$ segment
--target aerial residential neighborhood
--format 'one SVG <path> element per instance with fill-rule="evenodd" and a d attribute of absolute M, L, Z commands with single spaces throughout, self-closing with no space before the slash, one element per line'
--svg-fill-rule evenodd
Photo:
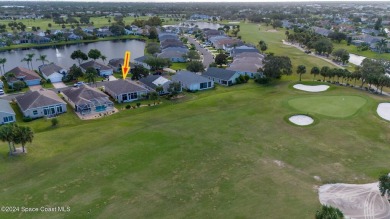
<path fill-rule="evenodd" d="M 1 199 L 0 218 L 304 218 L 329 219 L 355 218 L 390 219 L 390 173 L 388 157 L 390 149 L 390 5 L 387 1 L 377 2 L 290 1 L 282 2 L 171 2 L 159 0 L 155 2 L 74 1 L 28 1 L 0 2 L 0 161 Z"/>

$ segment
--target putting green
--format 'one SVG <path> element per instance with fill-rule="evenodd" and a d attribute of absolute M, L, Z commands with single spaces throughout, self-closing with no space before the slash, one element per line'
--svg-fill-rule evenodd
<path fill-rule="evenodd" d="M 357 96 L 317 96 L 313 97 L 302 97 L 289 100 L 288 103 L 290 106 L 296 109 L 305 113 L 310 113 L 319 114 L 331 117 L 342 118 L 348 117 L 354 114 L 367 102 L 364 98 Z"/>

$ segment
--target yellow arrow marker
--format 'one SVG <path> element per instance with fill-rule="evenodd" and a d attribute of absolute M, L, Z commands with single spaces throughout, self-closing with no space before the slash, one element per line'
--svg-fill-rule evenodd
<path fill-rule="evenodd" d="M 125 52 L 124 63 L 122 67 L 122 75 L 124 80 L 125 80 L 128 73 L 130 69 L 129 63 L 130 59 L 130 52 L 128 51 Z"/>

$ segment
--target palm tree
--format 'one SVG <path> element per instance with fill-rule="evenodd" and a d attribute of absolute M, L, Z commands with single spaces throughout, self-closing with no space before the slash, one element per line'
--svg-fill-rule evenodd
<path fill-rule="evenodd" d="M 314 66 L 311 70 L 311 72 L 310 73 L 314 75 L 313 78 L 314 81 L 316 76 L 317 75 L 320 73 L 320 69 L 318 67 Z"/>
<path fill-rule="evenodd" d="M 100 57 L 102 60 L 104 64 L 106 62 L 104 61 L 108 58 L 106 56 L 102 55 Z"/>
<path fill-rule="evenodd" d="M 299 65 L 297 68 L 297 74 L 299 74 L 299 81 L 301 81 L 301 77 L 303 73 L 304 75 L 306 72 L 306 66 L 302 65 Z"/>
<path fill-rule="evenodd" d="M 29 59 L 25 57 L 25 58 L 22 59 L 21 62 L 27 62 L 27 67 L 30 68 L 29 62 L 31 61 Z"/>
<path fill-rule="evenodd" d="M 0 140 L 4 142 L 8 142 L 9 150 L 10 151 L 9 154 L 10 155 L 12 154 L 12 150 L 10 141 L 9 140 L 10 138 L 9 137 L 11 133 L 8 125 L 4 125 L 6 126 L 1 126 L 0 129 Z"/>
<path fill-rule="evenodd" d="M 44 65 L 46 61 L 47 62 L 49 61 L 46 59 L 47 55 L 39 55 L 39 58 L 36 59 L 36 61 L 42 61 L 42 65 Z"/>
<path fill-rule="evenodd" d="M 4 75 L 5 73 L 4 64 L 6 63 L 7 59 L 5 58 L 0 58 L 0 65 L 4 66 L 3 67 L 3 68 L 2 70 L 0 66 L 0 69 L 1 75 Z"/>
<path fill-rule="evenodd" d="M 380 54 L 381 53 L 382 53 L 384 48 L 388 47 L 387 46 L 387 40 L 385 39 L 381 39 L 380 41 L 376 42 L 376 46 L 378 49 Z"/>
<path fill-rule="evenodd" d="M 31 143 L 34 137 L 34 134 L 30 127 L 26 127 L 22 126 L 17 129 L 16 130 L 16 136 L 15 143 L 20 143 L 22 146 L 23 153 L 25 153 L 25 146 L 27 142 Z"/>
<path fill-rule="evenodd" d="M 7 63 L 7 59 L 5 58 L 2 59 L 2 64 L 1 62 L 2 66 L 4 75 L 6 73 L 5 70 L 5 66 L 4 68 L 6 61 Z"/>
<path fill-rule="evenodd" d="M 35 55 L 35 53 L 31 53 L 27 54 L 27 56 L 28 60 L 29 59 L 31 66 L 31 70 L 33 70 L 33 61 L 32 63 L 33 58 Z"/>

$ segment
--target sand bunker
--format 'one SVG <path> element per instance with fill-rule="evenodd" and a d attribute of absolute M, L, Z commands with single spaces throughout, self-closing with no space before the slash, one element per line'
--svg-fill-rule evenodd
<path fill-rule="evenodd" d="M 327 85 L 311 85 L 295 84 L 297 85 L 292 86 L 296 89 L 309 92 L 320 92 L 325 91 L 330 87 Z"/>
<path fill-rule="evenodd" d="M 278 32 L 278 31 L 274 29 L 270 29 L 270 30 L 265 31 L 267 32 Z"/>
<path fill-rule="evenodd" d="M 310 117 L 305 115 L 294 115 L 289 118 L 289 121 L 297 125 L 302 126 L 306 126 L 311 124 L 315 121 Z"/>
<path fill-rule="evenodd" d="M 386 219 L 390 218 L 390 205 L 386 198 L 381 196 L 378 187 L 378 183 L 372 183 L 370 184 L 328 184 L 324 185 L 319 188 L 319 199 L 321 204 L 336 207 L 341 210 L 346 218 L 361 219 L 375 218 L 376 219 Z"/>
<path fill-rule="evenodd" d="M 388 121 L 390 121 L 390 103 L 380 103 L 378 106 L 377 111 L 378 115 L 382 118 Z"/>

